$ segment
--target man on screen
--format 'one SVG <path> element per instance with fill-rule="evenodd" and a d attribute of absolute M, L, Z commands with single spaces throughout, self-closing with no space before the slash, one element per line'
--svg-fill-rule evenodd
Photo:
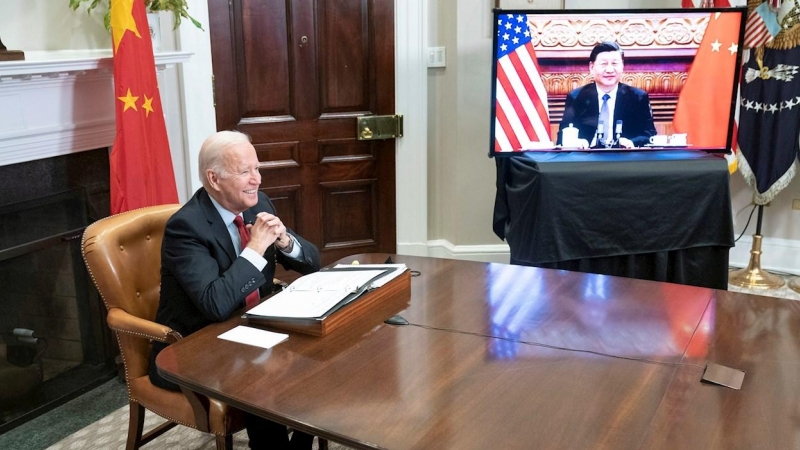
<path fill-rule="evenodd" d="M 628 148 L 641 147 L 649 143 L 649 137 L 656 134 L 653 117 L 648 95 L 645 91 L 620 82 L 623 72 L 623 52 L 617 43 L 605 41 L 597 44 L 591 52 L 589 60 L 589 71 L 595 82 L 573 90 L 566 98 L 564 113 L 559 127 L 558 144 L 562 144 L 562 130 L 571 125 L 577 128 L 579 140 L 584 140 L 590 147 L 605 146 L 606 142 L 615 143 L 615 146 Z"/>

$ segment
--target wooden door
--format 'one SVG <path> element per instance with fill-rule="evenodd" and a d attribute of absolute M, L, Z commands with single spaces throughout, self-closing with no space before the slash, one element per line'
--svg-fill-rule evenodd
<path fill-rule="evenodd" d="M 394 0 L 209 0 L 210 32 L 214 73 L 217 128 L 221 130 L 239 130 L 250 135 L 262 166 L 262 189 L 272 199 L 284 223 L 319 247 L 324 265 L 351 254 L 365 252 L 396 252 L 395 209 L 395 145 L 393 140 L 358 141 L 356 137 L 356 116 L 394 114 Z"/>

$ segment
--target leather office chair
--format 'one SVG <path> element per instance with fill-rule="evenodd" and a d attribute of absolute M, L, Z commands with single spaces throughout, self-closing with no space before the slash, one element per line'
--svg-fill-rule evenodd
<path fill-rule="evenodd" d="M 232 433 L 245 428 L 242 412 L 213 399 L 193 397 L 192 402 L 199 406 L 197 416 L 190 402 L 183 393 L 165 390 L 152 385 L 148 375 L 151 347 L 151 341 L 174 342 L 181 338 L 180 334 L 154 321 L 159 301 L 161 244 L 167 220 L 179 209 L 180 205 L 164 205 L 138 209 L 112 216 L 94 223 L 85 230 L 82 242 L 82 252 L 85 263 L 108 311 L 107 322 L 117 337 L 123 361 L 129 397 L 130 415 L 127 449 L 137 449 L 179 424 L 216 435 L 216 449 L 232 449 Z M 142 436 L 145 408 L 169 420 Z"/>

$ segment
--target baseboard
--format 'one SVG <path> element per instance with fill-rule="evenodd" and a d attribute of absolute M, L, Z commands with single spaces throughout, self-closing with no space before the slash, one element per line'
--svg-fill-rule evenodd
<path fill-rule="evenodd" d="M 761 253 L 761 267 L 766 270 L 781 273 L 800 275 L 800 241 L 784 239 L 764 237 L 762 240 Z M 731 250 L 729 256 L 729 264 L 732 266 L 742 268 L 747 266 L 751 256 L 752 236 L 743 236 Z"/>
<path fill-rule="evenodd" d="M 423 243 L 397 243 L 397 254 L 401 255 L 418 256 L 429 256 L 428 248 L 427 244 Z"/>
<path fill-rule="evenodd" d="M 507 244 L 491 245 L 455 245 L 446 240 L 431 240 L 424 244 L 420 243 L 398 243 L 397 248 L 398 254 L 418 256 L 426 256 L 442 258 L 488 262 L 508 263 L 510 259 L 510 250 Z"/>

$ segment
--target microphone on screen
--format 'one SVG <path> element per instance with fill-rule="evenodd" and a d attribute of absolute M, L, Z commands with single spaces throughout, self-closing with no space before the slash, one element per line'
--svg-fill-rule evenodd
<path fill-rule="evenodd" d="M 599 120 L 596 132 L 597 140 L 596 144 L 599 146 L 603 144 L 604 142 L 604 131 L 605 129 L 604 122 Z"/>

